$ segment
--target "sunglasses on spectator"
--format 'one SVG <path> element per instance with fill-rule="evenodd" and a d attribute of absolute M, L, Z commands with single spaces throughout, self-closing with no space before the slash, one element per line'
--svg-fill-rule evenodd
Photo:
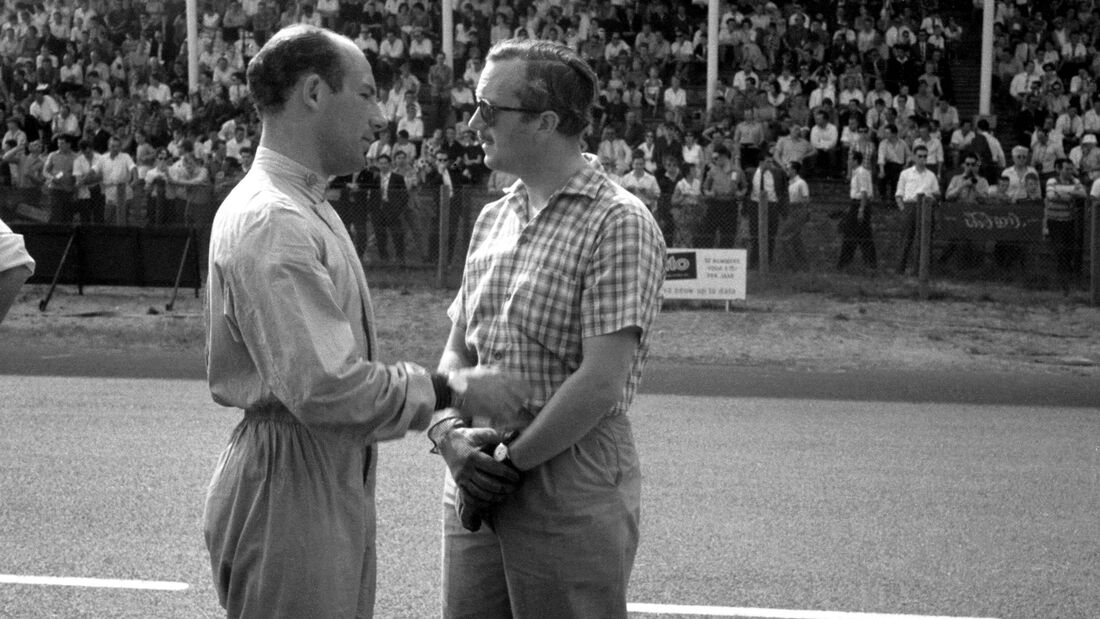
<path fill-rule="evenodd" d="M 498 106 L 483 99 L 478 99 L 476 113 L 480 115 L 483 122 L 488 126 L 494 126 L 499 112 L 516 112 L 537 114 L 546 110 L 537 110 L 526 108 Z"/>

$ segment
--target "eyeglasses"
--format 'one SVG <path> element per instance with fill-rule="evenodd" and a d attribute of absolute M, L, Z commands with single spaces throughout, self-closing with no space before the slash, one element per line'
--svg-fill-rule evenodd
<path fill-rule="evenodd" d="M 914 156 L 916 157 L 914 158 L 922 159 L 926 159 L 927 157 L 927 155 L 918 154 Z"/>
<path fill-rule="evenodd" d="M 546 110 L 536 110 L 527 108 L 509 107 L 499 106 L 482 99 L 478 99 L 476 113 L 480 115 L 483 122 L 488 126 L 494 126 L 498 112 L 517 112 L 537 114 Z"/>

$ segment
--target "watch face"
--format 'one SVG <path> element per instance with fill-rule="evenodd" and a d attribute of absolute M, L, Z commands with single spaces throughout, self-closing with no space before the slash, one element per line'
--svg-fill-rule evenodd
<path fill-rule="evenodd" d="M 508 448 L 505 444 L 501 443 L 495 449 L 493 455 L 495 461 L 500 462 L 505 461 L 508 457 L 509 453 Z"/>

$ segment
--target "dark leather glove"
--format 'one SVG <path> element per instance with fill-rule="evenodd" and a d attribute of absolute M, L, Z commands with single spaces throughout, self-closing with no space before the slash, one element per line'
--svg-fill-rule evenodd
<path fill-rule="evenodd" d="M 513 467 L 495 461 L 490 454 L 492 449 L 503 440 L 500 433 L 490 428 L 453 427 L 438 442 L 437 447 L 448 467 L 457 487 L 465 493 L 465 503 L 477 510 L 482 510 L 501 501 L 519 487 L 520 475 Z"/>

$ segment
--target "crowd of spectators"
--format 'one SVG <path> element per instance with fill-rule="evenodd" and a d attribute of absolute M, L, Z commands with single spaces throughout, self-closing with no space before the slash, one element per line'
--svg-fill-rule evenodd
<path fill-rule="evenodd" d="M 707 40 L 706 2 L 599 0 L 477 0 L 456 4 L 453 60 L 449 63 L 440 48 L 440 1 L 214 0 L 201 5 L 199 89 L 188 93 L 184 3 L 179 0 L 52 0 L 46 3 L 9 5 L 0 28 L 0 92 L 7 121 L 0 178 L 15 187 L 42 188 L 58 202 L 71 195 L 93 203 L 54 209 L 54 221 L 109 219 L 113 223 L 175 223 L 208 221 L 211 204 L 239 178 L 258 139 L 256 118 L 249 105 L 243 71 L 249 59 L 276 29 L 297 22 L 331 27 L 350 36 L 373 63 L 388 127 L 364 156 L 377 179 L 377 161 L 383 154 L 411 188 L 424 182 L 444 152 L 454 182 L 500 192 L 515 180 L 489 171 L 467 122 L 476 109 L 474 93 L 487 48 L 506 37 L 551 39 L 576 49 L 600 77 L 600 99 L 585 145 L 605 171 L 651 179 L 632 183 L 658 215 L 669 241 L 732 246 L 737 211 L 718 213 L 708 204 L 745 202 L 753 170 L 770 158 L 783 178 L 780 201 L 787 201 L 787 179 L 796 165 L 807 180 L 850 177 L 856 152 L 868 162 L 879 202 L 890 205 L 901 170 L 912 164 L 914 147 L 925 146 L 929 168 L 945 177 L 959 166 L 961 153 L 975 151 L 991 187 L 1009 163 L 988 126 L 958 116 L 949 61 L 964 31 L 952 16 L 941 13 L 934 1 L 869 0 L 850 2 L 745 0 L 720 4 L 718 96 L 709 111 L 704 105 Z M 1100 110 L 1094 78 L 1100 56 L 1094 53 L 1100 21 L 1088 3 L 1053 2 L 1050 22 L 1026 3 L 1003 0 L 997 4 L 998 89 L 1022 107 L 1012 124 L 1039 175 L 1053 176 L 1059 148 L 1081 169 L 1100 174 L 1100 152 L 1086 136 L 1100 129 Z"/>

